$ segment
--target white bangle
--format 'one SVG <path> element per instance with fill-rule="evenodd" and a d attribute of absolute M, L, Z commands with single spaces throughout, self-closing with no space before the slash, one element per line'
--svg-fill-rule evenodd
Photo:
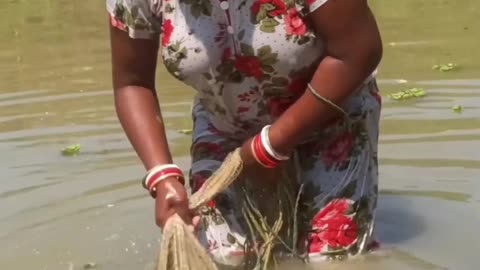
<path fill-rule="evenodd" d="M 142 182 L 143 187 L 146 189 L 148 189 L 150 180 L 151 177 L 158 172 L 167 169 L 172 169 L 170 168 L 181 170 L 177 165 L 173 164 L 165 164 L 163 165 L 159 165 L 155 166 L 148 171 Z"/>
<path fill-rule="evenodd" d="M 280 161 L 284 161 L 289 159 L 291 157 L 282 155 L 276 152 L 271 145 L 269 138 L 269 130 L 271 126 L 272 125 L 266 125 L 262 130 L 260 135 L 261 137 L 263 146 L 269 155 L 270 155 L 274 158 Z"/>

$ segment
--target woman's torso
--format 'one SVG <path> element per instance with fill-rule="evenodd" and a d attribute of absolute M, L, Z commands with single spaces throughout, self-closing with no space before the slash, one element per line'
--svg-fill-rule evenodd
<path fill-rule="evenodd" d="M 162 57 L 169 72 L 198 91 L 198 100 L 213 117 L 224 124 L 238 126 L 256 125 L 256 122 L 267 122 L 276 117 L 293 102 L 306 89 L 306 85 L 317 65 L 322 53 L 322 44 L 312 30 L 300 16 L 301 4 L 293 1 L 277 0 L 195 0 L 164 0 L 162 48 Z"/>
<path fill-rule="evenodd" d="M 303 93 L 323 54 L 322 38 L 316 34 L 306 17 L 310 7 L 317 7 L 328 0 L 162 0 L 106 0 L 112 14 L 120 8 L 127 9 L 130 13 L 124 11 L 119 15 L 136 27 L 143 28 L 162 26 L 161 44 L 163 61 L 168 71 L 177 78 L 198 91 L 197 100 L 208 113 L 214 125 L 219 129 L 230 132 L 234 129 L 255 129 L 275 119 Z"/>

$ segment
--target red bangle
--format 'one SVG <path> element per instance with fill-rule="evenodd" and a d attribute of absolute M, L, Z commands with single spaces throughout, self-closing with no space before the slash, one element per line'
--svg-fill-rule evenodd
<path fill-rule="evenodd" d="M 183 174 L 181 170 L 176 168 L 167 168 L 165 169 L 160 171 L 152 175 L 147 181 L 147 188 L 150 192 L 152 189 L 158 182 L 170 177 L 176 176 L 182 178 L 183 181 Z"/>
<path fill-rule="evenodd" d="M 259 159 L 260 159 L 262 163 L 266 165 L 267 168 L 275 168 L 278 163 L 274 160 L 268 157 L 268 156 L 264 149 L 262 143 L 261 138 L 260 136 L 256 136 L 256 152 Z"/>
<path fill-rule="evenodd" d="M 276 160 L 270 157 L 263 146 L 262 136 L 261 138 L 260 135 L 257 135 L 257 154 L 260 160 L 267 165 L 268 168 L 273 168 L 277 166 L 279 162 Z"/>
<path fill-rule="evenodd" d="M 259 159 L 256 152 L 255 145 L 255 140 L 253 139 L 250 144 L 250 146 L 252 154 L 253 155 L 255 160 L 260 164 L 265 167 L 264 163 L 263 165 L 262 163 Z"/>
<path fill-rule="evenodd" d="M 256 156 L 258 160 L 257 161 L 263 166 L 267 168 L 275 168 L 279 163 L 280 162 L 276 160 L 269 156 L 264 149 L 261 137 L 258 135 L 254 137 L 253 142 L 252 142 L 254 147 L 253 148 L 255 155 Z"/>
<path fill-rule="evenodd" d="M 166 179 L 171 177 L 175 177 L 177 178 L 176 180 L 183 184 L 184 184 L 184 180 L 183 175 L 175 174 L 177 173 L 173 173 L 171 174 L 167 174 L 162 177 L 162 179 L 158 179 L 157 181 L 152 181 L 152 187 L 149 191 L 149 192 L 152 197 L 152 198 L 156 198 L 157 188 L 156 190 L 156 185 L 162 181 Z"/>

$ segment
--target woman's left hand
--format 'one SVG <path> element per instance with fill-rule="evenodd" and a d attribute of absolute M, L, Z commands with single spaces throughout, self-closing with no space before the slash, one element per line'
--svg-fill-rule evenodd
<path fill-rule="evenodd" d="M 263 186 L 275 183 L 275 172 L 278 170 L 263 167 L 256 159 L 252 151 L 252 147 L 251 146 L 253 138 L 249 138 L 241 147 L 240 154 L 242 158 L 244 165 L 244 174 L 248 179 L 253 180 L 256 184 L 258 181 L 259 186 Z"/>

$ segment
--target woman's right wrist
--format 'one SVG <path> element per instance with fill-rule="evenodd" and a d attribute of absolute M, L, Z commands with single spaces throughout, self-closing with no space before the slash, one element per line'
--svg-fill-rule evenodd
<path fill-rule="evenodd" d="M 184 175 L 180 168 L 174 164 L 164 164 L 155 166 L 148 171 L 142 181 L 142 184 L 145 189 L 147 189 L 151 196 L 154 198 L 156 197 L 157 187 L 160 183 L 169 179 L 174 179 L 179 182 L 183 184 L 185 183 Z"/>

